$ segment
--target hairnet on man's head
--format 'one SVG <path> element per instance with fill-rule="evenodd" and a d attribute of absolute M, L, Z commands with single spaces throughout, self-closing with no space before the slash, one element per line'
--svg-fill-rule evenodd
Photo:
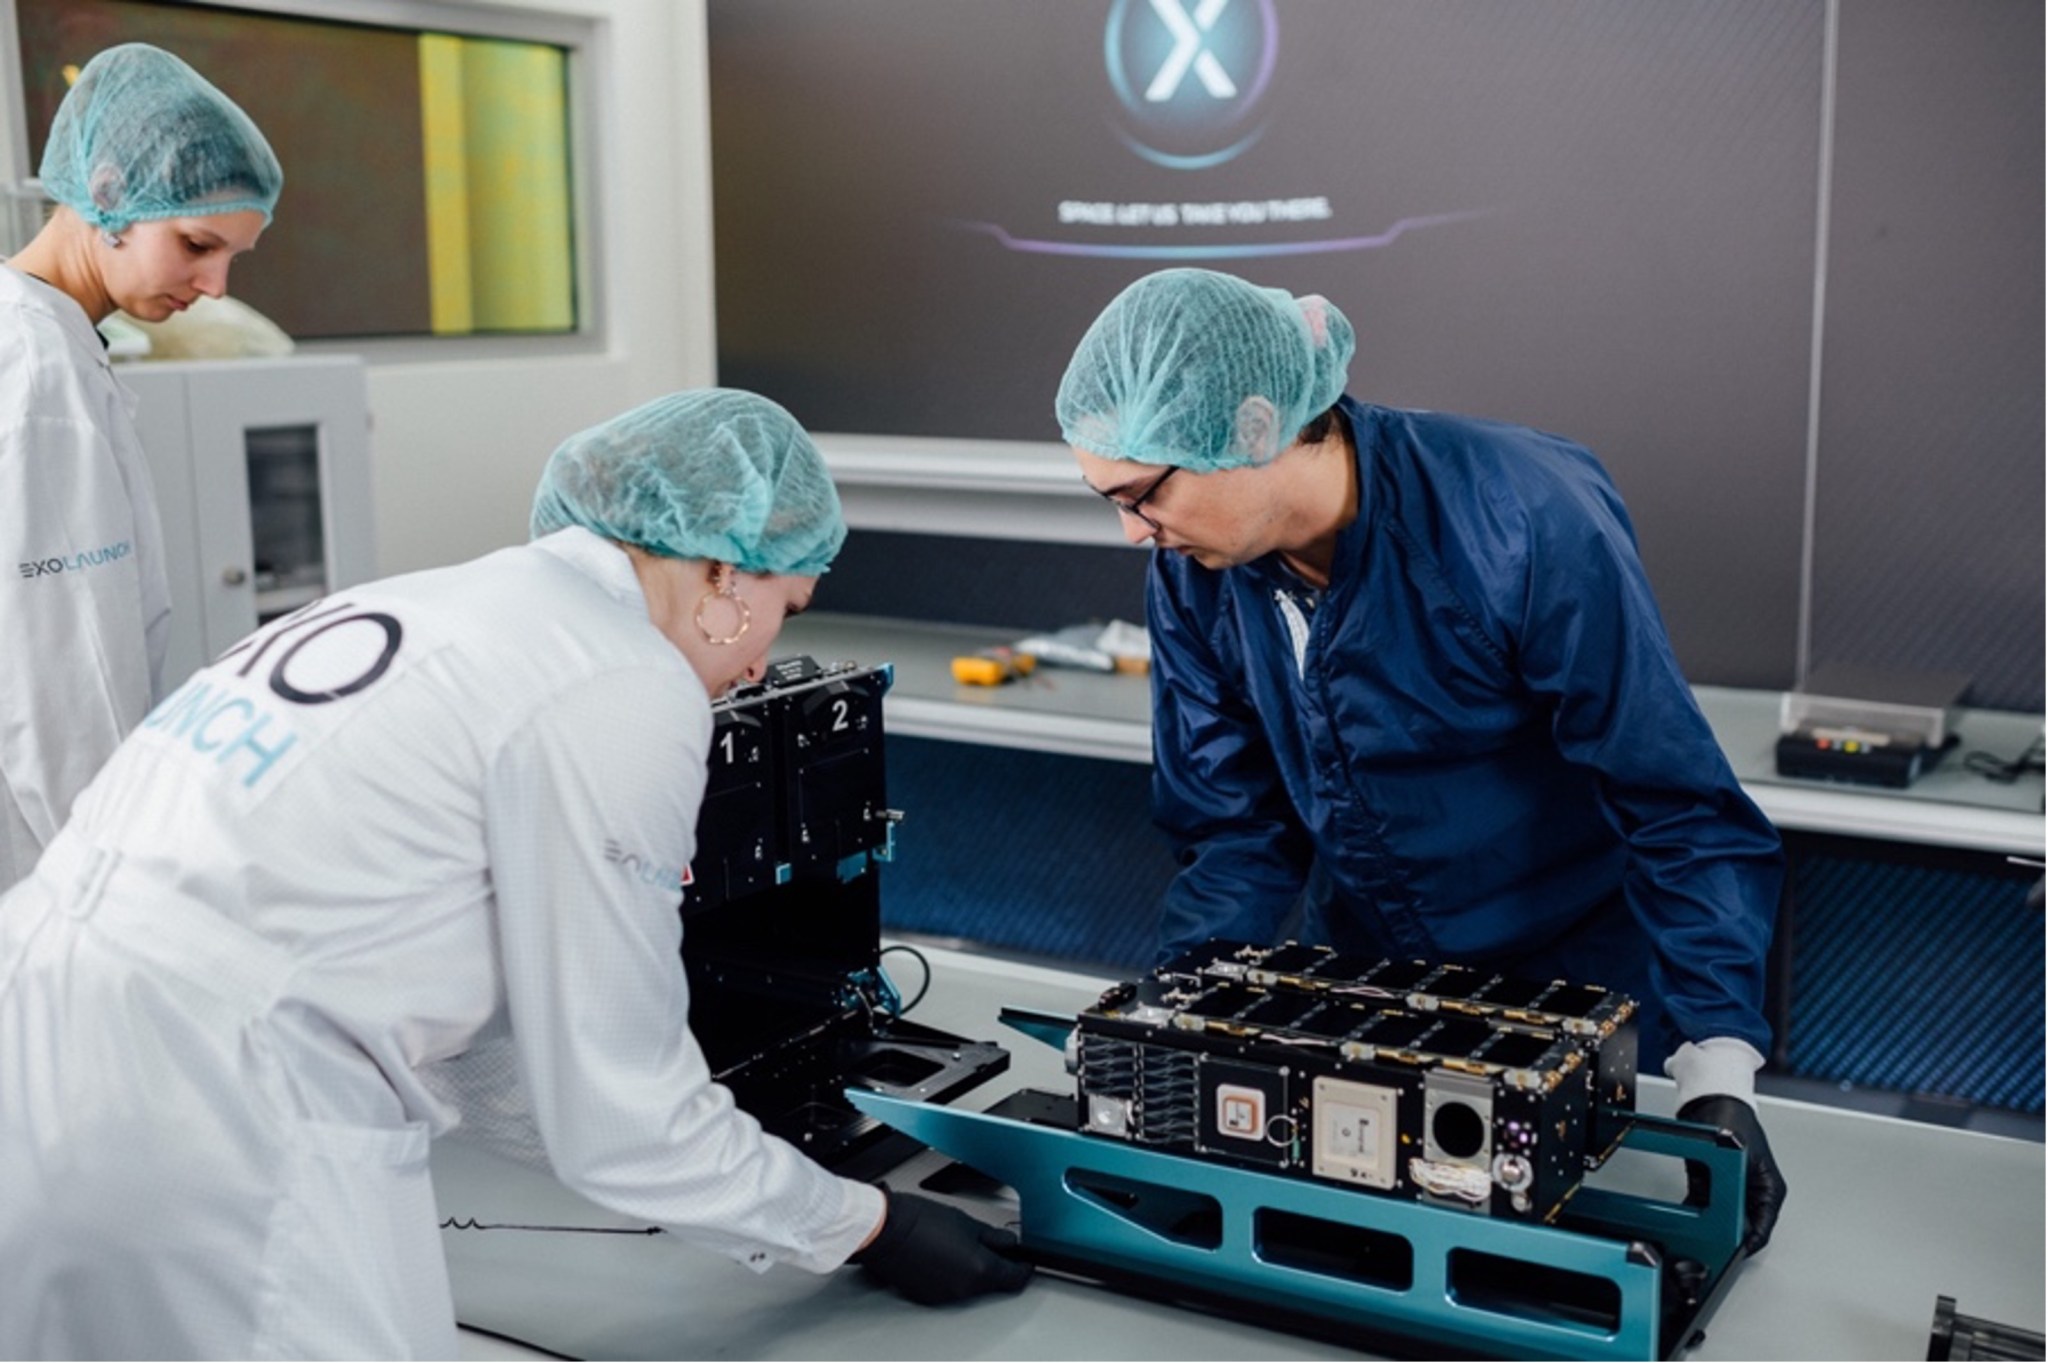
<path fill-rule="evenodd" d="M 1084 335 L 1065 372 L 1055 404 L 1066 443 L 1101 457 L 1206 471 L 1265 463 L 1293 444 L 1299 431 L 1342 396 L 1356 342 L 1352 327 L 1341 311 L 1320 296 L 1297 297 L 1225 274 L 1198 269 L 1172 269 L 1141 278 L 1112 300 Z"/>
<path fill-rule="evenodd" d="M 739 390 L 705 388 L 662 397 L 568 438 L 555 452 L 543 472 L 534 503 L 530 531 L 535 538 L 572 525 L 667 556 L 725 562 L 748 572 L 816 576 L 825 572 L 846 536 L 839 500 L 818 449 L 793 416 L 771 400 Z"/>
<path fill-rule="evenodd" d="M 129 43 L 104 50 L 88 62 L 58 108 L 39 169 L 45 192 L 95 226 L 116 233 L 137 221 L 254 210 L 269 221 L 283 184 L 281 167 L 261 131 L 236 104 L 175 55 L 147 44 Z"/>

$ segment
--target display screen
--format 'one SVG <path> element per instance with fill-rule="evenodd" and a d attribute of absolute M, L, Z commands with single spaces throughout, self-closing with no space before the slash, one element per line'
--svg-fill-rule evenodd
<path fill-rule="evenodd" d="M 1592 449 L 1620 485 L 1687 673 L 1730 684 L 1782 685 L 1795 654 L 1812 374 L 1826 6 L 1819 0 L 1061 0 L 709 1 L 718 379 L 777 398 L 814 432 L 938 439 L 946 458 L 975 459 L 980 441 L 1059 441 L 1053 398 L 1074 345 L 1107 301 L 1138 276 L 1177 264 L 1219 269 L 1336 303 L 1360 337 L 1348 387 L 1361 400 L 1514 421 L 1563 435 Z"/>
<path fill-rule="evenodd" d="M 1628 424 L 1596 410 L 1623 403 L 1655 425 L 1764 400 L 1803 414 L 1813 228 L 1820 6 L 1805 4 L 1302 0 L 870 0 L 854 6 L 795 0 L 711 0 L 710 23 L 720 381 L 784 398 L 814 430 L 1056 440 L 1051 399 L 1072 346 L 1103 303 L 1138 275 L 1177 264 L 1221 269 L 1337 302 L 1361 336 L 1352 387 L 1362 395 L 1569 428 L 1587 441 Z"/>

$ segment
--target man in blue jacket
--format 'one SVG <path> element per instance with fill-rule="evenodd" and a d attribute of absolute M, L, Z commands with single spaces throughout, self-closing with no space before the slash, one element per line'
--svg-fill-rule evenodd
<path fill-rule="evenodd" d="M 1297 904 L 1305 916 L 1295 935 L 1351 951 L 1460 962 L 1620 989 L 1641 1000 L 1644 1064 L 1662 1062 L 1677 1084 L 1681 1116 L 1734 1130 L 1749 1152 L 1747 1249 L 1766 1244 L 1786 1190 L 1754 1111 L 1754 1079 L 1770 1037 L 1761 1009 L 1766 958 L 1783 874 L 1779 837 L 1735 780 L 1676 663 L 1618 493 L 1591 454 L 1557 437 L 1495 422 L 1370 406 L 1343 395 L 1354 332 L 1336 306 L 1204 270 L 1167 270 L 1138 280 L 1110 303 L 1081 341 L 1060 387 L 1056 412 L 1088 485 L 1114 504 L 1132 541 L 1154 543 L 1147 602 L 1154 661 L 1154 817 L 1175 843 L 1180 869 L 1164 903 L 1162 955 L 1214 937 L 1274 941 Z"/>

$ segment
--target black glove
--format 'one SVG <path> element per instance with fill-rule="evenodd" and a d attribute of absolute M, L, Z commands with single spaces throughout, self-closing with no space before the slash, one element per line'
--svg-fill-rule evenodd
<path fill-rule="evenodd" d="M 1740 1099 L 1724 1094 L 1708 1094 L 1692 1099 L 1678 1110 L 1678 1118 L 1725 1130 L 1736 1138 L 1746 1154 L 1746 1229 L 1742 1248 L 1752 1256 L 1767 1245 L 1788 1188 L 1774 1160 L 1769 1144 L 1753 1107 Z M 1706 1206 L 1708 1191 L 1705 1165 L 1688 1161 L 1688 1205 Z"/>
<path fill-rule="evenodd" d="M 849 1260 L 915 1303 L 937 1306 L 996 1291 L 1012 1293 L 1020 1291 L 1032 1273 L 1032 1265 L 1006 1256 L 1019 1245 L 1015 1234 L 987 1225 L 944 1203 L 920 1195 L 884 1190 L 888 1211 L 874 1239 Z"/>

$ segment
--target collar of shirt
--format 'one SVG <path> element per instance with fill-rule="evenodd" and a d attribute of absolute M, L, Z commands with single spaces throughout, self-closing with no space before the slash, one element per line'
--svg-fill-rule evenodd
<path fill-rule="evenodd" d="M 0 303 L 31 308 L 51 317 L 83 355 L 101 367 L 110 369 L 106 341 L 87 316 L 82 306 L 70 295 L 41 279 L 0 260 Z"/>
<path fill-rule="evenodd" d="M 644 593 L 629 556 L 615 543 L 581 526 L 569 526 L 534 541 L 532 546 L 558 558 L 597 584 L 610 595 L 645 618 L 648 610 Z"/>
<path fill-rule="evenodd" d="M 1374 409 L 1347 396 L 1337 403 L 1338 417 L 1347 426 L 1352 442 L 1358 489 L 1358 508 L 1353 520 L 1339 531 L 1326 586 L 1316 587 L 1291 568 L 1279 552 L 1270 553 L 1245 566 L 1261 576 L 1268 591 L 1284 591 L 1305 600 L 1311 608 L 1348 590 L 1354 569 L 1363 557 L 1363 547 L 1374 515 L 1372 462 L 1376 437 Z"/>

